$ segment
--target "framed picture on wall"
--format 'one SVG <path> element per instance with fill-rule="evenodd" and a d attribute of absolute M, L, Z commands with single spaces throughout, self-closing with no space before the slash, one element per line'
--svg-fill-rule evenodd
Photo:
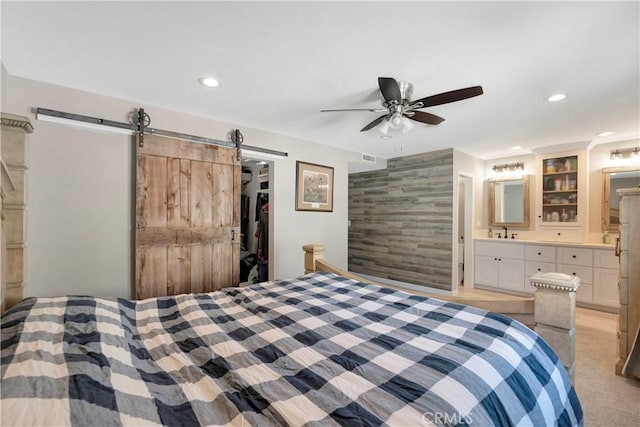
<path fill-rule="evenodd" d="M 334 168 L 305 162 L 296 161 L 296 210 L 303 211 L 333 212 L 333 196 L 334 174 Z"/>

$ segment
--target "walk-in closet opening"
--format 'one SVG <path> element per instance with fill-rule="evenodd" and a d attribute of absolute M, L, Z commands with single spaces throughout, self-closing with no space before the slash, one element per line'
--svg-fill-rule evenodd
<path fill-rule="evenodd" d="M 269 267 L 271 259 L 269 251 L 271 231 L 269 213 L 272 208 L 270 193 L 270 185 L 274 162 L 260 159 L 244 158 L 242 166 L 241 217 L 240 280 L 241 284 L 252 284 L 266 281 L 270 279 Z"/>

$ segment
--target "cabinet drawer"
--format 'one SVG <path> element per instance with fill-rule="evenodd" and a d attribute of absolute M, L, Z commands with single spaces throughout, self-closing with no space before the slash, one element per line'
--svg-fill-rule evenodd
<path fill-rule="evenodd" d="M 556 264 L 554 263 L 539 262 L 531 261 L 526 261 L 525 266 L 525 276 L 529 277 L 535 274 L 539 273 L 556 272 Z"/>
<path fill-rule="evenodd" d="M 601 249 L 596 249 L 593 251 L 594 261 L 594 267 L 617 269 L 619 268 L 619 258 L 615 256 L 615 253 L 613 249 L 609 250 Z"/>
<path fill-rule="evenodd" d="M 583 283 L 591 285 L 593 282 L 592 273 L 593 275 L 593 269 L 589 267 L 577 266 L 573 265 L 557 264 L 557 270 L 558 272 L 579 277 L 581 282 L 581 287 Z"/>
<path fill-rule="evenodd" d="M 539 227 L 537 231 L 537 236 L 538 240 L 544 241 L 559 242 L 583 242 L 583 232 L 581 227 L 573 228 L 547 228 Z"/>
<path fill-rule="evenodd" d="M 525 252 L 525 259 L 529 261 L 535 261 L 549 263 L 556 263 L 556 248 L 551 246 L 546 246 L 526 245 Z"/>
<path fill-rule="evenodd" d="M 524 245 L 522 244 L 481 241 L 476 241 L 475 248 L 475 255 L 497 257 L 520 259 L 524 259 Z"/>
<path fill-rule="evenodd" d="M 581 284 L 577 290 L 576 295 L 576 300 L 581 302 L 585 302 L 592 303 L 593 301 L 593 289 L 592 285 L 587 284 L 585 285 Z"/>
<path fill-rule="evenodd" d="M 559 247 L 557 254 L 557 264 L 567 264 L 583 266 L 593 266 L 593 249 L 585 249 L 570 247 Z"/>

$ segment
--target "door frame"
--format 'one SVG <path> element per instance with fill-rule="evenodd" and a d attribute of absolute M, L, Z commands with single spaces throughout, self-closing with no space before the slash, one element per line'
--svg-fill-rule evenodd
<path fill-rule="evenodd" d="M 274 216 L 277 209 L 277 203 L 274 203 L 275 198 L 275 181 L 274 177 L 275 173 L 275 167 L 276 163 L 273 158 L 266 155 L 262 156 L 260 152 L 252 152 L 248 154 L 243 152 L 242 160 L 250 160 L 263 161 L 267 163 L 269 168 L 269 175 L 268 179 L 269 185 L 269 204 L 268 227 L 268 237 L 269 259 L 268 280 L 272 281 L 276 279 L 275 270 L 275 260 L 277 256 L 275 249 Z M 251 206 L 255 207 L 255 204 Z"/>
<path fill-rule="evenodd" d="M 474 192 L 474 176 L 464 172 L 457 172 L 455 192 L 457 193 L 456 202 L 457 205 L 460 197 L 459 191 L 460 187 L 460 182 L 464 182 L 464 208 L 462 213 L 456 208 L 455 228 L 456 232 L 454 236 L 452 236 L 455 243 L 453 257 L 454 261 L 453 282 L 452 291 L 457 292 L 460 281 L 458 274 L 458 253 L 457 248 L 459 231 L 457 225 L 462 214 L 464 227 L 464 273 L 463 271 L 464 287 L 471 290 L 474 286 L 474 277 L 473 273 L 474 269 L 473 256 L 473 236 L 474 200 L 473 196 Z"/>

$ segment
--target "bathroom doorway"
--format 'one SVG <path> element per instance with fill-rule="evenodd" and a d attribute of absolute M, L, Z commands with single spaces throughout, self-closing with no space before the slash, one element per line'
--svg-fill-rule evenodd
<path fill-rule="evenodd" d="M 463 173 L 458 173 L 458 226 L 457 245 L 456 247 L 457 251 L 456 288 L 462 286 L 468 289 L 473 287 L 473 230 L 473 176 Z"/>

